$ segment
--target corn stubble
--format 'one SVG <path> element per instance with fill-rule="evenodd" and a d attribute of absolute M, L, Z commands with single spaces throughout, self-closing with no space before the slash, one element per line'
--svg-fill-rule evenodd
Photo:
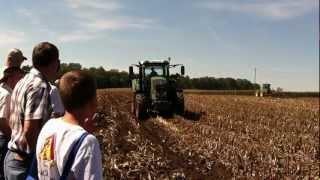
<path fill-rule="evenodd" d="M 160 117 L 154 117 L 142 122 L 136 121 L 130 112 L 131 92 L 102 90 L 98 92 L 99 112 L 99 122 L 98 129 L 96 134 L 100 142 L 103 156 L 104 177 L 108 179 L 228 179 L 237 178 L 280 179 L 287 178 L 301 179 L 306 178 L 319 179 L 320 154 L 319 147 L 319 98 L 288 99 L 266 98 L 259 98 L 247 96 L 229 96 L 191 94 L 185 95 L 187 111 L 185 116 L 177 116 L 167 119 Z"/>

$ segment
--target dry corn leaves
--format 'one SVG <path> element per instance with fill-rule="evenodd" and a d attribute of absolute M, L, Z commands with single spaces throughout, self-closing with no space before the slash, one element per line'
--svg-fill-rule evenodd
<path fill-rule="evenodd" d="M 126 91 L 119 91 L 101 90 L 98 97 L 99 105 L 99 125 L 97 136 L 100 142 L 103 155 L 104 177 L 108 179 L 207 179 L 254 178 L 301 178 L 305 177 L 316 178 L 319 174 L 320 153 L 319 148 L 319 98 L 290 99 L 260 98 L 245 96 L 186 95 L 186 104 L 188 111 L 184 117 L 178 116 L 167 119 L 157 117 L 141 122 L 137 122 L 130 113 L 131 93 Z"/>

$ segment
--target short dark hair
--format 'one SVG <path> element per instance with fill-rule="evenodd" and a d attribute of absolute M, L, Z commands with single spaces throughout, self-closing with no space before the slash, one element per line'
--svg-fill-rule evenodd
<path fill-rule="evenodd" d="M 34 67 L 45 67 L 51 64 L 55 59 L 59 58 L 59 51 L 57 47 L 53 44 L 48 42 L 41 42 L 34 47 L 32 55 L 32 62 Z"/>
<path fill-rule="evenodd" d="M 84 71 L 78 70 L 76 71 L 71 71 L 63 75 L 60 80 L 59 84 L 59 88 L 62 101 L 64 106 L 67 111 L 71 112 L 82 107 L 92 100 L 96 97 L 96 82 L 94 78 L 86 72 Z"/>

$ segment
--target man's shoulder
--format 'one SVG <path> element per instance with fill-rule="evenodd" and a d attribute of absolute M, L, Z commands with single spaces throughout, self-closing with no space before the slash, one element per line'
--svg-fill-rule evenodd
<path fill-rule="evenodd" d="M 25 83 L 30 83 L 30 87 L 34 88 L 32 89 L 48 88 L 49 88 L 48 84 L 45 80 L 38 76 L 36 76 L 32 74 L 30 74 L 30 76 Z"/>
<path fill-rule="evenodd" d="M 30 73 L 29 72 L 26 76 L 17 83 L 15 88 L 14 91 L 20 90 L 19 91 L 19 93 L 27 92 L 32 91 L 36 91 L 44 88 L 48 88 L 46 81 L 45 81 L 39 77 L 34 75 Z"/>

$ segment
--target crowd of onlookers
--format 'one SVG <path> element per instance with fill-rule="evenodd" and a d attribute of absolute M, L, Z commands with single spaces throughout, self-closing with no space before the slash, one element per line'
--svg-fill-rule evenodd
<path fill-rule="evenodd" d="M 21 68 L 21 64 L 27 59 L 19 49 L 11 49 L 4 63 L 5 67 L 0 83 L 0 180 L 41 179 L 102 179 L 101 151 L 97 139 L 91 134 L 94 129 L 94 116 L 97 104 L 96 97 L 96 82 L 90 75 L 82 71 L 72 71 L 65 74 L 57 81 L 56 77 L 60 67 L 59 50 L 54 44 L 47 42 L 41 42 L 34 47 L 32 54 L 32 69 L 28 72 L 24 72 Z"/>

